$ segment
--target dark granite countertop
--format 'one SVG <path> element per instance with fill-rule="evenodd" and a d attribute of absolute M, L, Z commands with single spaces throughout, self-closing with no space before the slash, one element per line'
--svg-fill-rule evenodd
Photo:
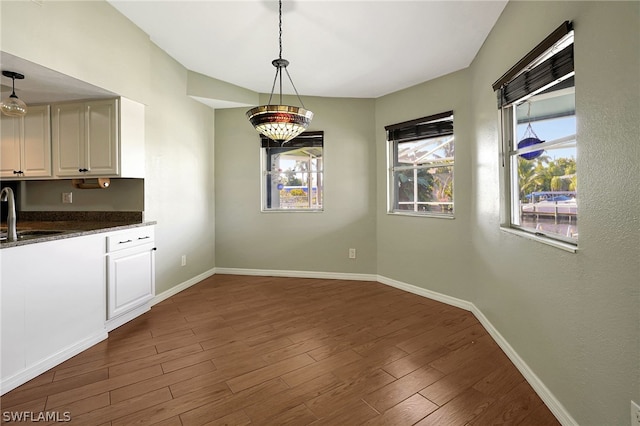
<path fill-rule="evenodd" d="M 18 231 L 39 230 L 59 230 L 64 232 L 51 235 L 44 235 L 10 242 L 5 240 L 0 241 L 0 249 L 63 239 L 106 232 L 128 229 L 136 227 L 154 225 L 155 221 L 136 223 L 102 222 L 72 222 L 64 221 L 44 222 L 31 221 L 27 222 L 19 223 L 17 227 Z M 6 225 L 0 231 L 6 232 Z"/>
<path fill-rule="evenodd" d="M 47 235 L 33 235 L 26 238 L 11 242 L 4 240 L 0 241 L 0 249 L 76 237 L 81 236 L 127 229 L 143 226 L 155 225 L 156 221 L 143 221 L 141 217 L 111 216 L 97 215 L 92 214 L 80 216 L 76 215 L 64 217 L 59 215 L 54 217 L 50 215 L 25 215 L 25 220 L 18 219 L 17 226 L 17 231 L 31 231 L 35 230 L 58 231 L 63 232 Z M 6 236 L 7 226 L 6 221 L 0 224 L 0 231 Z"/>

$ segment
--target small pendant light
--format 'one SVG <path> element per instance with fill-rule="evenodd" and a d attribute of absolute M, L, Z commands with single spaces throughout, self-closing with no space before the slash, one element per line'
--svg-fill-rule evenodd
<path fill-rule="evenodd" d="M 246 114 L 252 124 L 257 131 L 270 139 L 280 143 L 286 142 L 294 138 L 304 131 L 309 125 L 313 116 L 313 112 L 304 109 L 304 105 L 286 68 L 290 64 L 287 60 L 282 58 L 282 0 L 279 0 L 279 58 L 272 61 L 272 63 L 276 68 L 276 72 L 268 104 L 256 107 L 246 112 Z M 282 105 L 282 72 L 283 68 L 286 73 L 301 104 L 302 108 L 294 106 Z M 280 105 L 272 105 L 271 102 L 278 77 L 279 77 L 280 97 Z"/>
<path fill-rule="evenodd" d="M 2 75 L 11 78 L 13 83 L 12 88 L 12 94 L 0 104 L 0 109 L 4 114 L 8 116 L 21 117 L 27 114 L 27 107 L 25 103 L 16 96 L 15 91 L 15 79 L 24 79 L 24 75 L 16 72 L 8 71 L 2 71 Z"/>

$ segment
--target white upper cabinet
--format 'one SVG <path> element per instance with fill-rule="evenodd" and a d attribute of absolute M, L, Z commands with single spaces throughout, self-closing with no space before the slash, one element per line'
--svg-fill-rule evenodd
<path fill-rule="evenodd" d="M 57 104 L 52 104 L 52 135 L 54 175 L 58 177 L 123 177 L 140 178 L 144 177 L 144 105 L 124 98 Z"/>
<path fill-rule="evenodd" d="M 48 104 L 39 106 L 29 106 L 27 115 L 23 117 L 14 117 L 2 116 L 0 126 L 1 137 L 0 144 L 0 177 L 5 178 L 14 178 L 18 179 L 52 177 L 51 152 L 50 125 L 50 110 Z"/>

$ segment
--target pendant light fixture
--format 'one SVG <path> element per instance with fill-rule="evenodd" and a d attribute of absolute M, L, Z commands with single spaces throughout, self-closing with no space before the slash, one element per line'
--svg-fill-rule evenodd
<path fill-rule="evenodd" d="M 286 142 L 294 138 L 304 131 L 309 125 L 313 116 L 313 112 L 306 110 L 289 74 L 286 68 L 289 64 L 287 60 L 282 58 L 282 0 L 279 0 L 279 55 L 278 59 L 274 59 L 272 63 L 276 69 L 276 73 L 268 103 L 269 104 L 256 107 L 246 112 L 246 114 L 252 124 L 257 131 L 270 139 L 280 143 Z M 302 107 L 303 108 L 282 104 L 282 79 L 283 69 L 287 75 Z M 279 104 L 275 105 L 271 104 L 276 82 L 279 78 L 280 95 Z"/>
<path fill-rule="evenodd" d="M 12 94 L 0 104 L 0 109 L 4 114 L 8 116 L 21 117 L 27 114 L 27 107 L 25 103 L 16 96 L 15 91 L 15 79 L 24 79 L 24 75 L 16 72 L 8 71 L 2 71 L 2 75 L 11 78 L 13 83 L 12 88 Z"/>

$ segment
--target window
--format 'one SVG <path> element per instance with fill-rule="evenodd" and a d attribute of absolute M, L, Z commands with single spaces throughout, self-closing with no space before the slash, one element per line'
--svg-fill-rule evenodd
<path fill-rule="evenodd" d="M 576 162 L 577 153 L 574 70 L 573 65 L 573 32 L 569 21 L 564 24 L 517 64 L 518 70 L 511 70 L 493 86 L 498 92 L 498 101 L 502 120 L 504 169 L 503 178 L 505 220 L 503 226 L 519 230 L 544 239 L 561 241 L 576 245 L 578 238 L 578 182 Z"/>
<path fill-rule="evenodd" d="M 454 210 L 453 183 L 454 173 L 454 154 L 453 111 L 443 113 L 385 127 L 387 134 L 389 158 L 389 186 L 388 190 L 389 212 L 397 213 L 452 217 Z"/>
<path fill-rule="evenodd" d="M 261 141 L 262 185 L 263 211 L 323 211 L 323 131 L 317 132 L 305 132 L 290 141 L 280 144 L 261 135 Z"/>

